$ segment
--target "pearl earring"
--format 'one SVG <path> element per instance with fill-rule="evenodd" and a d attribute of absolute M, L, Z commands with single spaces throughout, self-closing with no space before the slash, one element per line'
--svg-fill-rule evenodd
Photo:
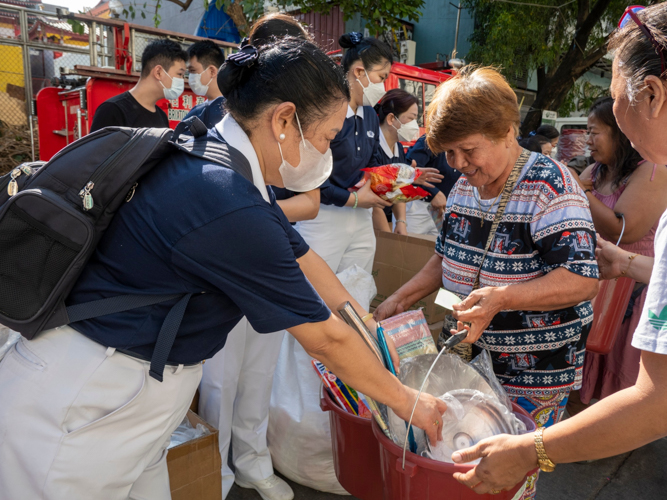
<path fill-rule="evenodd" d="M 283 135 L 282 132 L 279 136 L 280 140 L 285 140 L 286 137 L 284 133 Z"/>

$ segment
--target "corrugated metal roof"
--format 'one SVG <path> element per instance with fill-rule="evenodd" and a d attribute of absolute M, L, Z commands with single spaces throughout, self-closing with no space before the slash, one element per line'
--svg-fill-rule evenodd
<path fill-rule="evenodd" d="M 208 9 L 203 16 L 196 34 L 198 36 L 234 43 L 240 43 L 240 35 L 232 19 L 222 9 L 218 10 L 215 5 L 215 1 L 211 1 Z"/>
<path fill-rule="evenodd" d="M 339 49 L 338 40 L 341 35 L 345 33 L 345 23 L 343 17 L 343 13 L 338 6 L 333 6 L 329 14 L 326 15 L 314 12 L 302 13 L 298 11 L 289 13 L 302 23 L 307 25 L 309 30 L 313 36 L 315 43 L 321 48 L 326 51 Z"/>

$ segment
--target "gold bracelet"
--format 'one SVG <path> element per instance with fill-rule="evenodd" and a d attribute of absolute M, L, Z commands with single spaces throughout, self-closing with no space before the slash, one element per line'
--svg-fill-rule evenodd
<path fill-rule="evenodd" d="M 362 320 L 365 324 L 369 319 L 373 318 L 373 313 L 369 313 L 362 317 Z"/>
<path fill-rule="evenodd" d="M 626 274 L 629 270 L 632 262 L 638 255 L 639 254 L 634 254 L 628 257 L 629 261 L 628 267 L 625 270 L 621 272 L 621 276 L 625 276 Z"/>
<path fill-rule="evenodd" d="M 547 472 L 553 472 L 556 466 L 549 458 L 547 454 L 544 446 L 543 437 L 544 427 L 539 427 L 534 434 L 534 438 L 536 450 L 538 457 L 538 461 L 540 470 Z"/>

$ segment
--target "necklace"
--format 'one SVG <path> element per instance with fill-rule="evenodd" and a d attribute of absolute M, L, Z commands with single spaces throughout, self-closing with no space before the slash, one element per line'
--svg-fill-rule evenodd
<path fill-rule="evenodd" d="M 502 188 L 500 192 L 490 205 L 488 209 L 484 211 L 481 204 L 481 200 L 479 196 L 479 192 L 476 187 L 475 189 L 474 193 L 474 197 L 478 205 L 480 211 L 482 215 L 480 222 L 480 226 L 483 227 L 485 220 L 489 213 L 500 197 L 504 190 Z"/>

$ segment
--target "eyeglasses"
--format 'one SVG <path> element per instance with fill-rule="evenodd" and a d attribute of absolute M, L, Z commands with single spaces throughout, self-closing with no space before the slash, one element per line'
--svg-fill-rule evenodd
<path fill-rule="evenodd" d="M 666 65 L 665 56 L 666 48 L 658 42 L 644 23 L 640 21 L 636 13 L 646 8 L 643 6 L 635 5 L 633 6 L 628 6 L 621 17 L 618 24 L 618 28 L 624 28 L 630 21 L 634 21 L 639 28 L 649 40 L 654 47 L 657 55 L 661 58 L 661 79 L 665 72 Z"/>

